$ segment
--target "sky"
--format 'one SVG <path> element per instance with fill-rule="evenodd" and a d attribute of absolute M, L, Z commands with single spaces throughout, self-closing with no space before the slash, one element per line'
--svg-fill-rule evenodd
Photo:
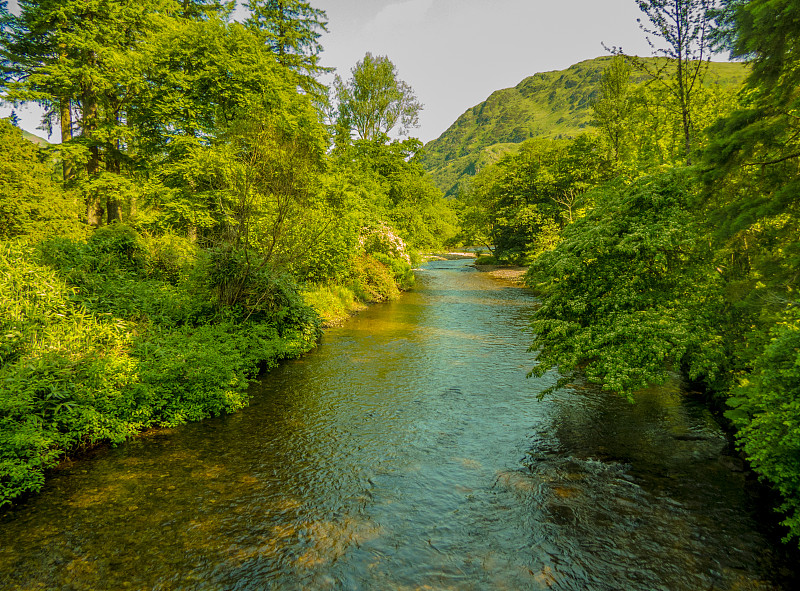
<path fill-rule="evenodd" d="M 335 68 L 344 79 L 348 78 L 352 67 L 368 52 L 388 57 L 397 67 L 399 78 L 410 84 L 424 108 L 420 115 L 420 127 L 410 134 L 426 142 L 438 137 L 466 110 L 483 101 L 494 91 L 514 86 L 525 78 L 539 72 L 564 69 L 577 62 L 607 54 L 601 44 L 623 47 L 627 53 L 641 55 L 652 54 L 636 21 L 640 14 L 635 0 L 311 0 L 311 5 L 328 13 L 328 31 L 320 40 L 323 47 L 322 65 Z M 40 113 L 37 109 L 17 109 L 22 128 L 39 135 L 46 135 L 38 128 Z M 9 106 L 1 106 L 0 117 L 7 116 L 11 110 Z M 17 1 L 9 0 L 9 7 L 14 10 Z M 235 15 L 242 16 L 243 10 L 239 7 Z"/>

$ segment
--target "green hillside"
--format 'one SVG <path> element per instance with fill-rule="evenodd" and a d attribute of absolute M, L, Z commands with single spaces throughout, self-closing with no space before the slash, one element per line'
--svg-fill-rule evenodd
<path fill-rule="evenodd" d="M 613 58 L 606 56 L 577 63 L 565 70 L 538 73 L 523 80 L 515 87 L 496 91 L 485 101 L 468 110 L 447 130 L 438 138 L 427 144 L 423 163 L 437 184 L 450 196 L 456 193 L 460 179 L 469 176 L 513 150 L 522 142 L 533 137 L 559 138 L 575 136 L 593 124 L 591 104 L 603 72 Z M 746 67 L 739 63 L 715 63 L 711 66 L 706 82 L 727 87 L 741 84 L 746 76 Z"/>
<path fill-rule="evenodd" d="M 49 141 L 41 137 L 27 131 L 22 130 L 22 134 L 24 138 L 38 145 L 42 146 L 46 146 L 51 145 Z"/>

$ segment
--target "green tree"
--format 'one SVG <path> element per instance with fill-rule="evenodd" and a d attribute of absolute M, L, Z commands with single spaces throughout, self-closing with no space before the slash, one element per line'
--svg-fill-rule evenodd
<path fill-rule="evenodd" d="M 143 88 L 130 120 L 138 138 L 137 147 L 143 158 L 141 170 L 152 182 L 150 202 L 159 212 L 160 223 L 189 232 L 206 244 L 214 244 L 231 228 L 225 229 L 227 216 L 224 196 L 229 189 L 231 171 L 223 165 L 227 158 L 232 164 L 241 159 L 231 152 L 249 136 L 254 143 L 260 137 L 233 132 L 245 129 L 249 121 L 256 126 L 261 119 L 292 121 L 298 138 L 313 135 L 322 144 L 323 129 L 316 111 L 309 112 L 309 97 L 298 94 L 291 80 L 284 76 L 285 70 L 257 35 L 240 24 L 210 20 L 173 22 L 142 48 L 142 72 Z M 174 68 L 175 63 L 192 64 L 191 68 Z"/>
<path fill-rule="evenodd" d="M 468 225 L 474 235 L 485 242 L 492 242 L 494 255 L 502 260 L 523 264 L 555 246 L 559 239 L 561 230 L 577 217 L 583 194 L 607 178 L 609 171 L 608 163 L 597 137 L 585 133 L 574 140 L 527 140 L 517 153 L 506 156 L 496 164 L 482 170 L 475 179 L 474 190 L 466 205 Z M 479 222 L 485 224 L 482 230 L 474 225 Z"/>
<path fill-rule="evenodd" d="M 800 198 L 800 147 L 798 117 L 800 102 L 796 89 L 800 78 L 800 52 L 793 41 L 800 35 L 800 7 L 793 0 L 753 0 L 746 3 L 730 2 L 734 27 L 728 36 L 734 55 L 750 58 L 751 71 L 738 109 L 720 120 L 711 130 L 711 142 L 704 155 L 707 206 L 716 229 L 712 236 L 717 252 L 718 269 L 727 282 L 730 301 L 741 314 L 741 328 L 734 351 L 739 381 L 729 402 L 735 408 L 728 414 L 740 428 L 737 438 L 756 470 L 783 494 L 789 536 L 800 538 L 800 491 L 797 459 L 800 455 L 798 389 L 796 373 L 798 268 L 800 264 Z"/>
<path fill-rule="evenodd" d="M 756 471 L 775 485 L 784 500 L 779 508 L 787 516 L 783 523 L 789 528 L 788 537 L 800 538 L 800 373 L 800 316 L 796 305 L 785 310 L 770 333 L 770 338 L 761 355 L 756 359 L 752 373 L 742 379 L 728 403 L 735 409 L 725 414 L 740 428 L 738 438 L 749 460 Z"/>
<path fill-rule="evenodd" d="M 737 23 L 737 11 L 751 0 L 719 0 L 716 7 L 710 10 L 709 14 L 713 21 L 713 28 L 710 34 L 711 45 L 715 52 L 729 51 L 731 58 L 741 58 L 745 56 L 737 55 L 734 48 L 737 43 L 738 32 Z"/>
<path fill-rule="evenodd" d="M 369 52 L 351 70 L 351 78 L 345 83 L 337 76 L 334 83 L 338 106 L 338 123 L 344 129 L 354 131 L 358 139 L 367 140 L 375 140 L 387 135 L 399 125 L 399 135 L 405 135 L 409 129 L 418 125 L 418 117 L 422 106 L 418 101 L 410 85 L 398 78 L 395 65 L 385 56 L 374 56 Z"/>
<path fill-rule="evenodd" d="M 300 88 L 311 95 L 320 107 L 327 105 L 328 97 L 327 88 L 315 78 L 321 74 L 332 70 L 319 64 L 322 47 L 319 41 L 322 32 L 327 32 L 326 12 L 315 8 L 308 2 L 297 0 L 248 0 L 247 6 L 251 13 L 246 22 L 247 26 L 258 33 L 273 53 L 280 64 L 297 75 Z"/>
<path fill-rule="evenodd" d="M 64 235 L 75 233 L 78 222 L 78 210 L 74 200 L 53 181 L 53 169 L 43 158 L 39 148 L 22 136 L 22 132 L 7 121 L 0 119 L 0 240 L 22 237 L 40 238 L 56 234 Z"/>
<path fill-rule="evenodd" d="M 598 90 L 598 98 L 591 104 L 598 126 L 610 145 L 615 162 L 619 162 L 623 158 L 629 138 L 629 121 L 633 107 L 631 97 L 632 90 L 631 77 L 631 68 L 623 56 L 614 56 L 609 66 L 602 75 Z"/>
<path fill-rule="evenodd" d="M 712 24 L 710 10 L 715 4 L 714 0 L 635 0 L 649 22 L 645 23 L 638 19 L 641 29 L 645 32 L 647 41 L 655 55 L 664 57 L 664 61 L 650 62 L 631 56 L 626 56 L 633 66 L 659 84 L 673 97 L 677 114 L 680 118 L 683 132 L 684 154 L 686 162 L 690 164 L 695 138 L 695 127 L 693 119 L 696 106 L 696 92 L 702 84 L 710 54 Z M 612 53 L 623 55 L 622 48 L 613 48 Z M 657 45 L 656 39 L 661 39 L 662 45 Z"/>
<path fill-rule="evenodd" d="M 532 373 L 539 377 L 555 366 L 564 377 L 579 371 L 591 381 L 632 399 L 636 390 L 667 380 L 671 368 L 684 367 L 691 378 L 713 379 L 725 369 L 726 355 L 722 331 L 726 309 L 720 277 L 709 266 L 709 244 L 703 238 L 702 221 L 695 213 L 696 197 L 691 176 L 683 169 L 642 178 L 627 187 L 621 182 L 603 186 L 593 192 L 594 208 L 565 229 L 563 239 L 553 251 L 547 252 L 534 261 L 527 277 L 529 284 L 541 291 L 544 301 L 533 317 L 534 341 L 532 347 L 538 351 L 537 364 Z"/>
<path fill-rule="evenodd" d="M 4 91 L 6 82 L 7 82 L 12 65 L 7 50 L 9 39 L 10 27 L 12 20 L 12 14 L 8 11 L 6 0 L 0 0 L 0 91 Z"/>
<path fill-rule="evenodd" d="M 221 2 L 217 0 L 177 0 L 179 4 L 179 14 L 184 18 L 192 20 L 198 20 L 216 17 L 226 17 L 232 12 L 235 5 L 235 0 L 225 1 Z"/>
<path fill-rule="evenodd" d="M 127 142 L 125 119 L 135 85 L 132 49 L 154 28 L 154 15 L 172 10 L 174 6 L 169 0 L 146 0 L 139 2 L 116 0 L 65 1 L 47 0 L 20 0 L 20 14 L 12 20 L 10 37 L 5 49 L 14 63 L 13 80 L 8 86 L 8 99 L 14 102 L 35 101 L 47 107 L 49 119 L 60 119 L 62 131 L 62 157 L 66 163 L 82 164 L 82 180 L 86 181 L 87 220 L 92 226 L 119 219 L 119 207 L 111 191 L 107 191 L 107 179 L 119 176 Z M 69 165 L 65 170 L 67 178 L 71 176 Z"/>

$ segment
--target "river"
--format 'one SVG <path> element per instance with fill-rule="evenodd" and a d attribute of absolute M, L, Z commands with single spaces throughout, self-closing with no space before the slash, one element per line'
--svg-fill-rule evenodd
<path fill-rule="evenodd" d="M 432 262 L 418 273 L 417 287 L 394 303 L 373 306 L 325 335 L 321 346 L 302 359 L 284 364 L 253 387 L 252 406 L 236 414 L 151 434 L 68 465 L 52 476 L 42 493 L 0 515 L 0 589 L 307 590 L 498 590 L 511 589 L 683 591 L 789 589 L 798 578 L 779 551 L 760 531 L 744 477 L 711 415 L 672 384 L 644 392 L 636 406 L 577 382 L 540 402 L 536 395 L 555 378 L 525 379 L 533 361 L 527 324 L 536 302 L 527 291 L 495 280 L 459 261 Z"/>

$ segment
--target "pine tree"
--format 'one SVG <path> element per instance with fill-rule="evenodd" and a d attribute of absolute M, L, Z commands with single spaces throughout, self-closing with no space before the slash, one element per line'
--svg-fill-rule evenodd
<path fill-rule="evenodd" d="M 45 107 L 48 125 L 54 120 L 60 121 L 65 178 L 69 180 L 78 173 L 71 167 L 80 161 L 83 171 L 80 177 L 87 183 L 87 221 L 94 226 L 119 218 L 118 207 L 112 195 L 103 195 L 96 182 L 104 170 L 119 175 L 126 145 L 125 112 L 131 100 L 136 79 L 131 51 L 152 25 L 150 15 L 175 9 L 171 0 L 20 0 L 20 14 L 11 19 L 4 51 L 11 63 L 8 97 L 12 102 L 34 101 Z"/>
<path fill-rule="evenodd" d="M 315 79 L 319 75 L 332 69 L 319 66 L 319 58 L 322 48 L 319 39 L 322 33 L 327 31 L 326 13 L 322 10 L 312 7 L 310 3 L 300 0 L 248 0 L 247 5 L 250 15 L 246 22 L 247 27 L 257 32 L 276 57 L 278 63 L 299 75 L 299 86 L 314 97 L 317 102 L 324 102 L 327 96 L 325 88 Z"/>

